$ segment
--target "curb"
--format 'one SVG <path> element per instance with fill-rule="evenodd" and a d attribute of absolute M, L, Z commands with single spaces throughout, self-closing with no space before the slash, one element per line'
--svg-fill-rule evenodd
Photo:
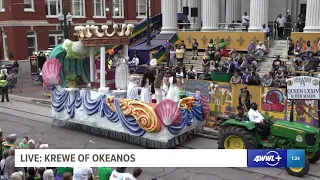
<path fill-rule="evenodd" d="M 219 134 L 219 132 L 211 128 L 204 127 L 203 132 L 204 134 L 212 136 L 218 136 Z"/>

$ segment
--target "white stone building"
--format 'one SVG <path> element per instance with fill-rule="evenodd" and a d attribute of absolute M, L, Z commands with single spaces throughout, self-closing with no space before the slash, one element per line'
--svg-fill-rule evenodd
<path fill-rule="evenodd" d="M 162 11 L 163 15 L 163 33 L 172 33 L 176 31 L 177 17 L 176 12 L 183 12 L 183 7 L 187 6 L 190 8 L 197 7 L 199 16 L 196 20 L 196 24 L 202 24 L 202 31 L 212 31 L 217 30 L 219 23 L 230 23 L 233 21 L 241 20 L 244 12 L 248 12 L 250 19 L 249 31 L 258 31 L 263 23 L 273 22 L 280 13 L 285 17 L 288 9 L 293 23 L 297 21 L 299 14 L 304 14 L 306 21 L 304 32 L 320 32 L 320 0 L 161 0 Z M 191 18 L 189 13 L 189 19 L 193 24 L 193 18 Z"/>

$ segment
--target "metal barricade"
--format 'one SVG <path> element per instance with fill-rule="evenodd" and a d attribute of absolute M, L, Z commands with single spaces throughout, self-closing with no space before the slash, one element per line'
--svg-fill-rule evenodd
<path fill-rule="evenodd" d="M 177 24 L 178 28 L 178 31 L 196 31 L 197 29 L 196 30 L 196 25 L 191 23 L 179 23 Z M 178 27 L 180 26 L 183 26 L 183 28 Z"/>
<path fill-rule="evenodd" d="M 219 23 L 218 30 L 219 31 L 235 31 L 239 32 L 244 31 L 246 27 L 241 24 L 243 23 Z"/>
<path fill-rule="evenodd" d="M 33 83 L 33 80 L 30 72 L 30 68 L 26 67 L 20 67 L 18 72 L 16 76 L 17 77 L 17 81 L 16 88 L 18 88 L 19 92 L 21 93 L 25 92 L 23 90 L 25 86 L 29 85 Z"/>

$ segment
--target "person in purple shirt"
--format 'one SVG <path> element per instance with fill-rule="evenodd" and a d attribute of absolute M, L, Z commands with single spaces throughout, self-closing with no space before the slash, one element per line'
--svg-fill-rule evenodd
<path fill-rule="evenodd" d="M 243 84 L 247 84 L 248 81 L 251 76 L 251 74 L 248 68 L 244 71 L 246 72 L 242 75 L 242 78 L 241 83 Z"/>
<path fill-rule="evenodd" d="M 254 51 L 256 47 L 254 41 L 251 41 L 250 45 L 248 47 L 248 53 L 250 53 L 253 49 Z"/>

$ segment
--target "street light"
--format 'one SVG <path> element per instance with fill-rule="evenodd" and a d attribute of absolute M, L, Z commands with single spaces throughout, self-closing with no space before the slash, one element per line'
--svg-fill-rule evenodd
<path fill-rule="evenodd" d="M 58 19 L 60 23 L 61 27 L 62 31 L 63 29 L 64 35 L 64 39 L 68 39 L 68 32 L 71 28 L 71 26 L 72 18 L 73 18 L 70 12 L 69 11 L 67 15 L 65 4 L 63 0 L 62 2 L 63 10 L 58 16 Z"/>
<path fill-rule="evenodd" d="M 150 17 L 149 2 L 151 1 L 147 0 L 146 0 L 147 12 L 147 45 L 150 46 L 151 46 L 151 37 L 150 33 L 151 35 L 150 28 L 150 24 L 149 26 L 150 21 Z"/>

